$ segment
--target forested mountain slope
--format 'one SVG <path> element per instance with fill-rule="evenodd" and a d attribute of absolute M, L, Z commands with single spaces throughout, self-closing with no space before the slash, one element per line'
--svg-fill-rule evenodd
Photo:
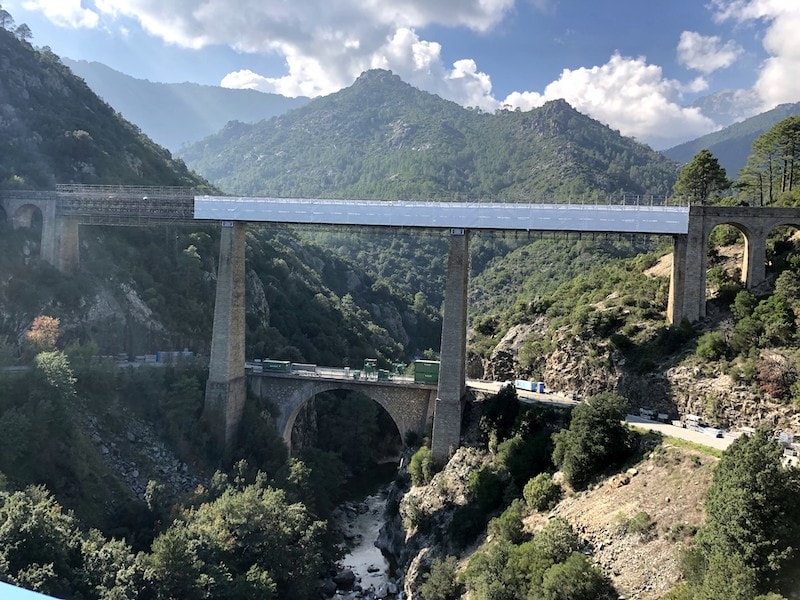
<path fill-rule="evenodd" d="M 186 144 L 195 142 L 220 130 L 229 121 L 252 123 L 267 119 L 308 103 L 308 98 L 292 98 L 245 89 L 234 89 L 191 83 L 160 83 L 134 78 L 114 70 L 98 62 L 76 61 L 64 58 L 63 62 L 77 75 L 85 80 L 91 89 L 156 142 L 174 151 Z"/>
<path fill-rule="evenodd" d="M 126 384 L 125 372 L 111 363 L 93 362 L 95 354 L 132 356 L 186 348 L 206 357 L 211 335 L 219 229 L 204 224 L 137 227 L 81 226 L 80 269 L 65 275 L 38 258 L 41 227 L 13 229 L 9 214 L 0 219 L 0 367 L 13 366 L 0 377 L 0 423 L 5 431 L 15 431 L 0 446 L 0 468 L 14 488 L 44 482 L 64 505 L 79 512 L 91 527 L 135 526 L 123 512 L 132 499 L 103 460 L 120 455 L 107 439 L 87 434 L 109 420 L 117 443 L 138 445 L 125 435 L 129 424 L 118 403 L 151 412 L 145 416 L 186 463 L 206 461 L 201 416 L 205 373 L 203 362 L 149 376 L 146 369 L 129 371 L 147 383 Z M 378 357 L 384 366 L 439 344 L 439 312 L 370 275 L 358 264 L 347 261 L 283 228 L 250 228 L 247 233 L 247 356 L 270 356 L 305 362 L 358 365 L 366 357 Z M 114 112 L 48 50 L 38 50 L 0 28 L 0 84 L 2 123 L 0 170 L 3 188 L 48 189 L 61 182 L 189 186 L 213 191 L 212 187 Z M 31 365 L 37 350 L 26 343 L 26 333 L 41 314 L 61 322 L 44 363 Z M 249 406 L 249 425 L 264 426 L 270 412 L 264 407 Z M 246 444 L 249 457 L 268 441 L 263 430 Z M 125 474 L 134 479 L 147 476 L 137 468 L 128 467 Z M 282 454 L 271 452 L 273 472 L 280 466 Z M 59 397 L 50 388 L 64 384 Z"/>
<path fill-rule="evenodd" d="M 688 163 L 695 154 L 703 149 L 709 150 L 718 160 L 720 164 L 726 171 L 728 178 L 735 179 L 746 163 L 754 140 L 780 121 L 790 116 L 800 114 L 800 103 L 781 105 L 771 110 L 747 119 L 696 139 L 662 151 L 665 156 L 683 164 Z"/>
<path fill-rule="evenodd" d="M 652 150 L 575 111 L 563 101 L 555 101 L 529 112 L 502 111 L 492 115 L 465 108 L 414 88 L 387 71 L 375 70 L 363 73 L 353 85 L 279 117 L 253 125 L 235 123 L 181 152 L 187 163 L 226 191 L 237 194 L 310 197 L 397 198 L 548 198 L 615 193 L 668 194 L 676 175 L 676 166 Z"/>
<path fill-rule="evenodd" d="M 204 181 L 186 168 L 182 161 L 173 159 L 169 152 L 153 143 L 128 122 L 120 118 L 110 106 L 101 100 L 48 49 L 37 51 L 28 43 L 17 39 L 11 32 L 0 28 L 0 127 L 0 187 L 52 189 L 55 183 L 121 183 L 143 185 L 203 185 Z"/>
<path fill-rule="evenodd" d="M 21 231 L 5 235 L 4 274 L 0 287 L 4 315 L 3 334 L 13 341 L 38 313 L 45 311 L 63 318 L 67 339 L 95 340 L 103 352 L 140 354 L 170 347 L 187 347 L 203 353 L 210 339 L 217 231 L 199 224 L 193 227 L 154 228 L 148 231 L 82 227 L 83 270 L 72 278 L 56 274 L 45 265 L 23 263 L 38 239 Z M 0 62 L 5 76 L 0 80 L 4 131 L 0 139 L 0 188 L 52 188 L 57 183 L 95 183 L 208 187 L 208 183 L 118 115 L 48 50 L 38 51 L 8 31 L 0 29 Z M 297 360 L 338 362 L 346 358 L 391 354 L 395 358 L 436 345 L 436 335 L 416 335 L 417 329 L 427 332 L 438 317 L 431 308 L 412 309 L 412 297 L 395 295 L 387 285 L 373 287 L 375 278 L 286 231 L 253 229 L 248 238 L 250 276 L 248 280 L 250 352 L 278 354 Z M 295 318 L 299 308 L 308 314 L 304 319 Z M 426 345 L 416 348 L 417 339 Z"/>

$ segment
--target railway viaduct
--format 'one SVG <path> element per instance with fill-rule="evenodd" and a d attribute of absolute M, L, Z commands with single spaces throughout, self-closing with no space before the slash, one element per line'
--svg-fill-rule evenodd
<path fill-rule="evenodd" d="M 469 237 L 471 231 L 548 231 L 584 234 L 609 233 L 671 236 L 673 240 L 673 262 L 666 319 L 673 324 L 685 318 L 693 322 L 705 317 L 707 242 L 712 229 L 721 224 L 732 225 L 743 234 L 746 246 L 741 279 L 752 290 L 765 281 L 767 236 L 778 226 L 800 227 L 800 209 L 748 207 L 491 203 L 367 201 L 194 196 L 187 188 L 137 188 L 114 186 L 59 186 L 55 192 L 3 192 L 0 196 L 0 218 L 19 228 L 41 222 L 41 257 L 66 273 L 79 266 L 79 226 L 94 224 L 137 226 L 163 223 L 220 222 L 221 238 L 212 342 L 205 410 L 210 422 L 217 425 L 217 438 L 229 449 L 240 423 L 246 395 L 244 360 L 244 252 L 246 223 L 265 222 L 343 226 L 395 227 L 435 231 L 450 238 L 441 345 L 441 376 L 434 398 L 403 401 L 410 405 L 419 402 L 413 417 L 401 416 L 396 404 L 387 399 L 400 388 L 365 391 L 361 384 L 336 382 L 307 384 L 269 383 L 275 390 L 269 395 L 285 399 L 279 425 L 285 440 L 300 406 L 317 392 L 357 385 L 392 414 L 402 434 L 409 430 L 422 431 L 433 416 L 432 450 L 435 457 L 442 460 L 459 444 L 465 382 L 465 371 Z M 255 383 L 263 393 L 266 383 Z"/>

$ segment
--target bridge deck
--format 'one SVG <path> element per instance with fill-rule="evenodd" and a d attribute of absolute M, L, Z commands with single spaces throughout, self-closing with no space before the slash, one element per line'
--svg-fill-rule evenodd
<path fill-rule="evenodd" d="M 196 196 L 194 203 L 194 215 L 196 219 L 297 224 L 405 227 L 416 228 L 453 228 L 495 230 L 517 230 L 662 234 L 686 234 L 688 230 L 689 208 L 681 206 L 491 203 L 350 200 Z"/>

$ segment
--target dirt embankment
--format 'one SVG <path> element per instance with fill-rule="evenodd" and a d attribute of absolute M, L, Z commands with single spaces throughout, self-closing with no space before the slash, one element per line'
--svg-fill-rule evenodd
<path fill-rule="evenodd" d="M 625 472 L 613 476 L 587 491 L 569 495 L 550 513 L 533 515 L 526 520 L 526 526 L 534 531 L 543 525 L 549 517 L 562 516 L 570 522 L 586 544 L 585 550 L 610 578 L 621 595 L 629 599 L 654 600 L 663 597 L 681 578 L 679 564 L 681 547 L 705 521 L 704 501 L 718 459 L 694 450 L 664 444 L 657 447 L 642 461 Z"/>

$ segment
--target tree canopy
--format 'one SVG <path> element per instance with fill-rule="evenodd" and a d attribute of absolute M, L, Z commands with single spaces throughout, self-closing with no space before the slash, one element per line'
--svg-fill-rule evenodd
<path fill-rule="evenodd" d="M 682 168 L 673 191 L 678 195 L 684 196 L 693 202 L 704 204 L 730 186 L 725 170 L 720 165 L 716 157 L 708 149 L 703 149 L 696 154 L 689 163 Z"/>
<path fill-rule="evenodd" d="M 772 204 L 780 200 L 784 195 L 793 193 L 800 181 L 800 169 L 797 165 L 800 161 L 800 116 L 795 115 L 781 121 L 753 141 L 751 153 L 745 166 L 740 173 L 739 185 L 750 201 L 758 205 Z"/>
<path fill-rule="evenodd" d="M 628 409 L 628 403 L 624 398 L 612 393 L 606 392 L 595 395 L 573 409 L 570 427 L 554 434 L 555 447 L 553 453 L 553 461 L 564 473 L 566 479 L 573 487 L 582 488 L 588 484 L 592 477 L 610 465 L 619 462 L 628 456 L 631 450 L 632 437 L 630 431 L 622 424 Z"/>

